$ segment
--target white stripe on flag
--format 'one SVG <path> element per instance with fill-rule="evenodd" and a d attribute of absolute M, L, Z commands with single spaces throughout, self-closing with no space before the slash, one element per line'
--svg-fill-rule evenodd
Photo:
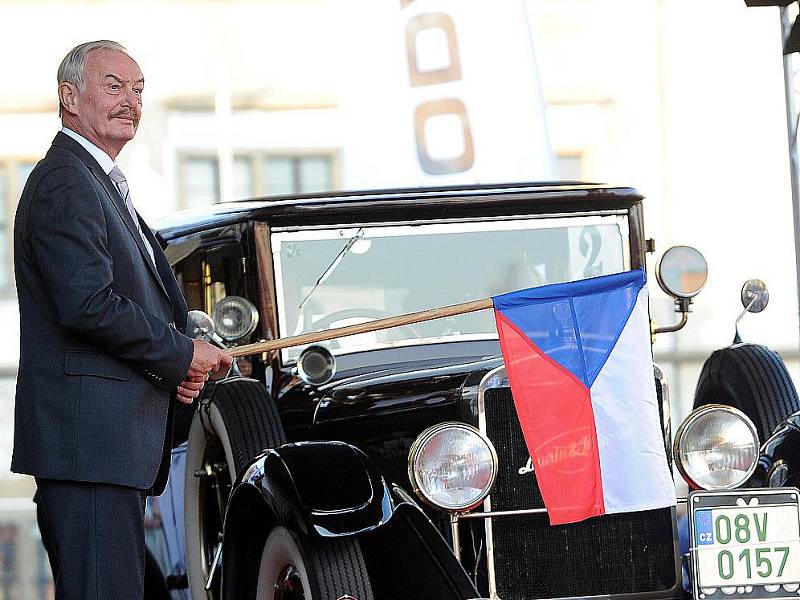
<path fill-rule="evenodd" d="M 615 346 L 590 390 L 597 432 L 605 511 L 611 513 L 645 510 L 675 505 L 676 501 L 674 485 L 667 463 L 656 395 L 651 354 L 647 291 L 644 287 L 640 292 L 635 306 Z"/>

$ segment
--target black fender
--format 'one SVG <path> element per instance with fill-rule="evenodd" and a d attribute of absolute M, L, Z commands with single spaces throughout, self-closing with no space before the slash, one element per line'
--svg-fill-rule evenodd
<path fill-rule="evenodd" d="M 278 524 L 310 536 L 331 537 L 354 535 L 380 526 L 391 518 L 394 506 L 388 484 L 364 453 L 357 448 L 342 442 L 300 442 L 285 445 L 269 450 L 258 456 L 243 471 L 241 477 L 232 490 L 226 515 L 237 509 L 239 495 L 257 493 Z"/>
<path fill-rule="evenodd" d="M 270 530 L 278 524 L 307 536 L 328 537 L 358 536 L 374 590 L 378 598 L 433 597 L 458 600 L 477 597 L 478 593 L 448 544 L 415 501 L 400 487 L 389 483 L 361 450 L 343 442 L 317 441 L 288 444 L 269 450 L 258 456 L 243 470 L 230 495 L 225 517 L 223 549 L 223 586 L 225 598 L 246 598 L 254 589 L 253 575 L 257 574 L 263 545 Z M 425 590 L 420 597 L 420 585 Z"/>
<path fill-rule="evenodd" d="M 795 412 L 787 417 L 777 426 L 772 434 L 761 446 L 759 460 L 756 470 L 748 483 L 748 487 L 781 487 L 785 486 L 796 487 L 800 486 L 800 412 Z"/>

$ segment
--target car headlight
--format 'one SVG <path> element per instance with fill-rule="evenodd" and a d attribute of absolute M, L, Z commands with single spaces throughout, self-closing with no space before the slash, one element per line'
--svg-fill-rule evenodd
<path fill-rule="evenodd" d="M 246 299 L 238 296 L 226 296 L 215 304 L 212 311 L 212 317 L 218 334 L 227 342 L 235 341 L 250 336 L 256 328 L 258 321 L 258 311 L 252 303 Z"/>
<path fill-rule="evenodd" d="M 739 410 L 725 405 L 706 405 L 692 412 L 679 427 L 674 441 L 674 456 L 679 470 L 689 485 L 695 489 L 718 490 L 733 489 L 744 483 L 755 470 L 759 454 L 759 441 L 755 427 L 749 418 Z"/>
<path fill-rule="evenodd" d="M 421 433 L 412 445 L 409 455 L 409 478 L 418 496 L 427 503 L 437 508 L 455 512 L 468 510 L 480 504 L 490 491 L 498 470 L 497 454 L 492 444 L 480 431 L 469 425 L 457 422 L 447 422 L 432 426 Z"/>

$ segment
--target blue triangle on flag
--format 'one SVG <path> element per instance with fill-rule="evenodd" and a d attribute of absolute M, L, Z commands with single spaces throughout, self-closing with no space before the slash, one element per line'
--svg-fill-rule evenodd
<path fill-rule="evenodd" d="M 508 293 L 492 298 L 495 309 L 499 311 L 521 332 L 548 356 L 570 372 L 587 387 L 591 387 L 615 345 L 636 303 L 638 295 L 646 280 L 646 275 L 642 269 L 571 282 L 548 285 Z"/>

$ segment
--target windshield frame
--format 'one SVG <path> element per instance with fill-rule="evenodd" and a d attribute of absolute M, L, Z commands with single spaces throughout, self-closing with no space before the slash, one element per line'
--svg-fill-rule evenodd
<path fill-rule="evenodd" d="M 528 229 L 545 229 L 557 227 L 576 227 L 614 224 L 619 227 L 621 243 L 623 269 L 632 269 L 632 255 L 631 236 L 636 225 L 630 222 L 631 213 L 625 209 L 587 212 L 538 215 L 507 215 L 486 217 L 437 219 L 332 224 L 304 226 L 275 227 L 269 230 L 274 282 L 277 333 L 282 338 L 293 334 L 287 331 L 287 311 L 284 300 L 285 294 L 280 253 L 281 243 L 288 242 L 341 239 L 345 242 L 363 227 L 372 233 L 384 227 L 396 237 L 403 234 L 396 231 L 408 227 L 408 233 L 414 235 L 441 234 L 446 232 L 436 228 L 430 227 L 430 231 L 423 231 L 420 227 L 441 226 L 456 233 L 468 231 L 484 231 L 519 230 L 521 221 L 535 224 Z M 389 348 L 408 347 L 443 343 L 496 340 L 497 333 L 485 334 L 466 333 L 420 339 L 407 339 L 377 343 L 369 347 L 345 348 L 335 351 L 334 355 L 347 355 Z M 281 361 L 285 365 L 296 364 L 296 356 L 290 357 L 288 348 L 280 351 Z"/>

